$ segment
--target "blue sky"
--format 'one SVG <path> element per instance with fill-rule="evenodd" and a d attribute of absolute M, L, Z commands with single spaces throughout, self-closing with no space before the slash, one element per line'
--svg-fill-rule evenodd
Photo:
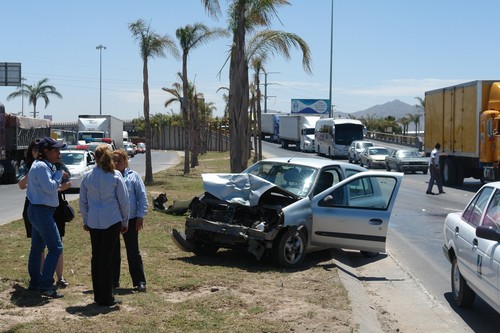
<path fill-rule="evenodd" d="M 425 91 L 474 80 L 500 79 L 499 48 L 497 25 L 500 0 L 334 0 L 333 104 L 336 111 L 354 112 L 397 99 L 412 105 L 417 103 L 416 96 L 424 97 Z M 213 27 L 227 27 L 225 15 L 217 22 L 206 14 L 199 0 L 46 0 L 25 0 L 21 1 L 2 1 L 0 27 L 0 62 L 22 62 L 22 75 L 30 85 L 45 77 L 63 95 L 63 99 L 52 97 L 47 109 L 40 99 L 37 109 L 41 116 L 52 115 L 54 122 L 76 121 L 78 114 L 99 114 L 99 52 L 95 47 L 101 44 L 107 47 L 102 52 L 102 113 L 128 120 L 142 115 L 142 63 L 137 45 L 128 29 L 128 24 L 139 19 L 149 22 L 155 31 L 175 38 L 175 29 L 198 21 Z M 312 75 L 303 72 L 300 51 L 293 51 L 290 62 L 278 56 L 268 61 L 268 109 L 289 112 L 292 98 L 328 99 L 329 93 L 330 67 L 330 34 L 331 0 L 290 0 L 292 5 L 279 8 L 279 20 L 275 20 L 272 29 L 297 33 L 309 44 L 312 54 Z M 189 75 L 208 102 L 213 102 L 217 108 L 215 115 L 223 115 L 222 92 L 217 93 L 218 87 L 228 87 L 228 69 L 223 67 L 230 39 L 221 39 L 191 51 L 188 66 Z M 164 108 L 163 104 L 170 96 L 160 89 L 178 81 L 176 73 L 181 70 L 181 62 L 170 56 L 154 59 L 149 62 L 151 114 L 179 112 L 179 104 Z M 0 101 L 10 113 L 22 112 L 21 99 L 6 101 L 7 95 L 14 91 L 16 87 L 0 87 Z M 32 112 L 32 106 L 24 101 L 24 113 Z M 226 8 L 227 0 L 219 1 Z"/>

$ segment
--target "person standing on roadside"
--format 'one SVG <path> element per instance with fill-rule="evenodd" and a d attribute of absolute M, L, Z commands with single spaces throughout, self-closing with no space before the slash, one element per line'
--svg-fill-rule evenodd
<path fill-rule="evenodd" d="M 56 170 L 54 164 L 60 159 L 60 149 L 66 145 L 47 136 L 36 141 L 38 152 L 38 157 L 33 163 L 28 173 L 27 186 L 27 196 L 29 200 L 28 211 L 28 218 L 32 225 L 31 238 L 31 247 L 28 264 L 28 269 L 30 276 L 29 290 L 39 290 L 42 296 L 53 298 L 59 298 L 64 296 L 56 292 L 53 278 L 60 255 L 63 249 L 61 238 L 54 217 L 55 208 L 59 205 L 58 190 L 65 190 L 71 186 L 70 181 L 64 182 L 70 176 L 62 170 Z M 41 270 L 41 258 L 46 246 L 49 249 Z"/>
<path fill-rule="evenodd" d="M 440 194 L 444 194 L 442 186 L 442 181 L 440 172 L 439 161 L 439 151 L 441 147 L 440 143 L 436 143 L 435 148 L 431 152 L 430 156 L 429 165 L 430 178 L 426 194 L 435 195 L 432 191 L 435 180 Z"/>
<path fill-rule="evenodd" d="M 140 175 L 135 171 L 128 168 L 128 153 L 123 149 L 113 150 L 113 161 L 117 170 L 121 172 L 128 190 L 130 203 L 129 226 L 128 230 L 123 236 L 126 248 L 128 265 L 133 284 L 139 292 L 146 292 L 146 281 L 142 258 L 140 253 L 138 236 L 139 232 L 143 227 L 144 217 L 148 211 L 148 201 L 145 186 Z M 118 241 L 115 250 L 115 257 L 113 266 L 113 284 L 115 288 L 119 287 L 121 259 L 120 248 L 120 241 Z"/>
<path fill-rule="evenodd" d="M 111 151 L 105 143 L 97 147 L 95 153 L 97 166 L 84 175 L 81 183 L 79 204 L 83 222 L 83 228 L 90 233 L 92 253 L 91 262 L 91 271 L 94 296 L 94 301 L 100 306 L 112 306 L 120 302 L 113 297 L 113 267 L 114 251 L 119 240 L 120 234 L 127 232 L 129 217 L 129 197 L 126 185 L 120 172 L 114 168 Z"/>

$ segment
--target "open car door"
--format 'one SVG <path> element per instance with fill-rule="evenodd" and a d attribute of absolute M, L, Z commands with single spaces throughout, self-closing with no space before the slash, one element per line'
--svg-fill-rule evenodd
<path fill-rule="evenodd" d="M 403 173 L 385 172 L 362 172 L 348 178 L 315 196 L 311 202 L 311 206 L 313 214 L 311 245 L 350 249 L 374 252 L 384 252 L 389 221 L 390 217 L 403 177 Z"/>

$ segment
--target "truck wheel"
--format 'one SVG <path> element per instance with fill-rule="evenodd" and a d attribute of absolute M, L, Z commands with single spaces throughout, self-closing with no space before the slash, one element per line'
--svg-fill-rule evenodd
<path fill-rule="evenodd" d="M 451 186 L 455 185 L 456 173 L 456 164 L 454 160 L 450 158 L 446 158 L 444 161 L 442 171 L 442 175 L 443 185 L 450 186 Z"/>
<path fill-rule="evenodd" d="M 19 170 L 19 165 L 17 161 L 13 160 L 9 161 L 10 160 L 6 160 L 5 163 L 2 163 L 3 169 L 3 173 L 0 177 L 0 183 L 5 184 L 14 184 L 18 181 L 16 177 Z"/>
<path fill-rule="evenodd" d="M 464 164 L 460 163 L 457 163 L 456 166 L 457 166 L 456 173 L 455 181 L 455 185 L 459 186 L 463 185 L 464 179 L 465 169 Z"/>

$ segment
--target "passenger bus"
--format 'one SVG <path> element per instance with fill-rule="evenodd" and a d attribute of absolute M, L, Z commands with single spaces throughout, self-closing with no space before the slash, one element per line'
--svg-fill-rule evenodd
<path fill-rule="evenodd" d="M 317 121 L 315 127 L 315 150 L 318 155 L 330 157 L 347 157 L 349 147 L 352 141 L 357 140 L 362 140 L 364 136 L 364 125 L 359 120 L 351 119 L 322 118 Z"/>

